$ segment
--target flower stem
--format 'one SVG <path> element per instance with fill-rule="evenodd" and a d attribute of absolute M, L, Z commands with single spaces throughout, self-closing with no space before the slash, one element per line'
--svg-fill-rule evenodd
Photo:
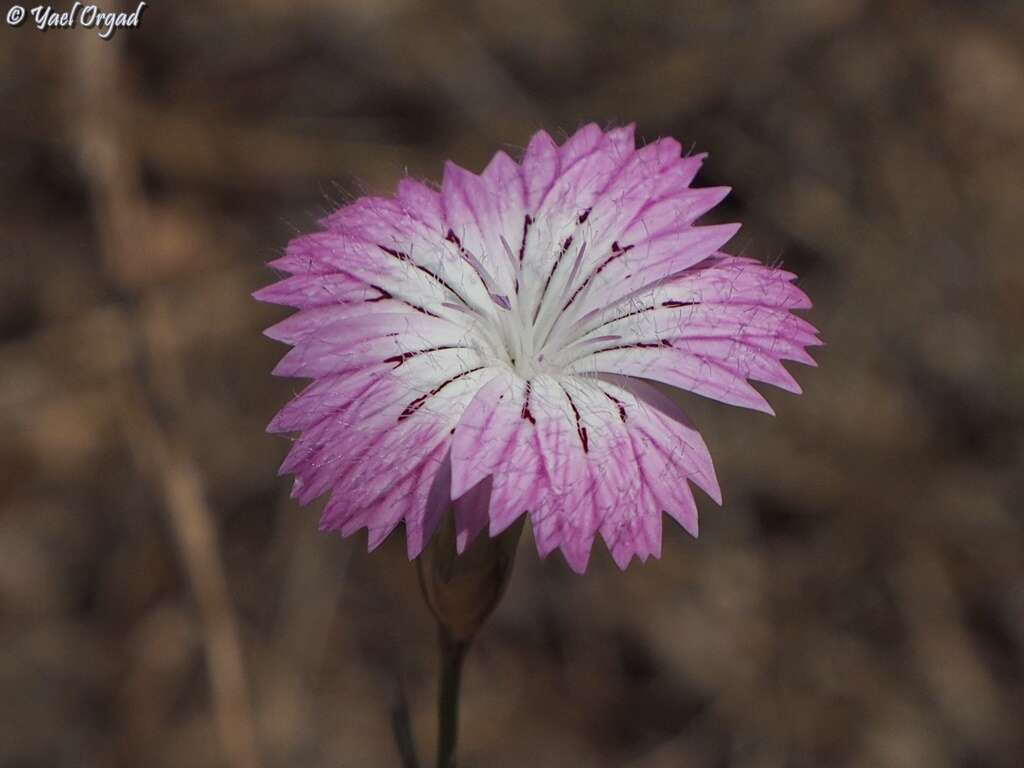
<path fill-rule="evenodd" d="M 441 626 L 440 631 L 440 659 L 441 663 L 438 702 L 438 739 L 437 768 L 455 768 L 456 747 L 457 741 L 461 674 L 464 658 L 470 642 L 455 639 Z"/>
<path fill-rule="evenodd" d="M 510 578 L 516 550 L 522 529 L 522 520 L 496 536 L 482 535 L 460 555 L 457 550 L 453 517 L 450 513 L 440 524 L 430 544 L 417 559 L 417 569 L 421 588 L 426 604 L 437 620 L 440 642 L 440 669 L 438 703 L 438 768 L 455 768 L 461 673 L 465 656 L 474 637 L 500 600 Z"/>

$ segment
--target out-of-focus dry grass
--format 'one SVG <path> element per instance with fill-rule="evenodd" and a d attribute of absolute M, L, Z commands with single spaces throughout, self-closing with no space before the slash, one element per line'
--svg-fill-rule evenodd
<path fill-rule="evenodd" d="M 706 3 L 508 0 L 444 3 L 244 0 L 203 6 L 153 2 L 141 27 L 101 44 L 87 32 L 3 28 L 0 50 L 0 228 L 0 766 L 397 766 L 388 720 L 396 675 L 404 680 L 421 749 L 433 741 L 433 631 L 398 539 L 376 552 L 315 532 L 317 509 L 296 509 L 275 469 L 288 445 L 261 430 L 298 384 L 268 376 L 281 350 L 259 332 L 282 314 L 247 297 L 273 277 L 262 265 L 327 209 L 363 190 L 387 191 L 404 172 L 436 178 L 446 157 L 478 170 L 496 146 L 522 146 L 536 127 L 569 131 L 585 120 L 637 122 L 641 136 L 673 135 L 712 155 L 701 181 L 732 184 L 735 193 L 717 216 L 746 222 L 734 247 L 799 271 L 827 343 L 816 371 L 800 371 L 804 397 L 770 394 L 778 419 L 687 400 L 712 449 L 727 498 L 723 510 L 704 503 L 700 542 L 670 529 L 663 560 L 618 573 L 603 553 L 582 579 L 524 547 L 508 597 L 477 646 L 467 668 L 463 737 L 465 766 L 1016 766 L 1024 762 L 1024 397 L 1024 265 L 1019 246 L 1024 143 L 1024 6 L 1015 1 L 811 0 Z"/>

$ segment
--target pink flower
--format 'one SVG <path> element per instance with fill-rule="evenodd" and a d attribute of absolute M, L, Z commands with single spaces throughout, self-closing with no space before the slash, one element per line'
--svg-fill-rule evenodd
<path fill-rule="evenodd" d="M 293 495 L 303 504 L 331 491 L 320 527 L 349 535 L 366 526 L 372 550 L 400 523 L 405 524 L 410 559 L 420 553 L 443 513 L 454 504 L 460 552 L 486 527 L 493 537 L 527 512 L 541 556 L 559 547 L 573 570 L 584 572 L 595 537 L 600 533 L 618 566 L 660 555 L 662 511 L 697 536 L 697 510 L 688 480 L 721 504 L 720 491 L 704 439 L 652 381 L 770 414 L 772 408 L 747 380 L 765 382 L 798 394 L 800 388 L 780 360 L 815 364 L 804 348 L 819 344 L 814 327 L 790 311 L 811 306 L 790 273 L 720 251 L 740 225 L 695 226 L 694 221 L 722 200 L 728 189 L 690 187 L 705 156 L 683 156 L 672 138 L 636 149 L 632 126 L 606 131 L 588 124 L 559 147 L 545 131 L 535 134 L 519 163 L 500 151 L 479 176 L 449 162 L 439 191 L 407 178 L 392 197 L 364 197 L 323 219 L 323 231 L 294 239 L 272 266 L 291 275 L 255 294 L 258 299 L 299 309 L 266 334 L 293 347 L 273 372 L 314 380 L 273 419 L 268 431 L 300 433 L 280 470 L 295 475 Z"/>

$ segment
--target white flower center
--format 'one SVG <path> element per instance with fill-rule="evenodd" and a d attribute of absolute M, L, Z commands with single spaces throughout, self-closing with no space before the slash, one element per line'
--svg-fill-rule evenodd
<path fill-rule="evenodd" d="M 494 279 L 476 257 L 465 249 L 457 236 L 449 230 L 446 240 L 457 245 L 464 260 L 474 269 L 486 288 L 493 304 L 486 313 L 480 314 L 464 306 L 445 305 L 472 318 L 471 328 L 483 351 L 503 366 L 528 379 L 539 374 L 559 375 L 575 359 L 585 354 L 590 346 L 617 341 L 620 337 L 615 335 L 587 336 L 588 322 L 596 312 L 581 315 L 582 302 L 599 272 L 610 262 L 630 249 L 613 242 L 609 255 L 588 273 L 583 267 L 588 244 L 581 238 L 576 245 L 573 235 L 568 235 L 556 246 L 546 246 L 555 251 L 554 258 L 524 261 L 522 251 L 517 255 L 502 236 L 500 241 L 515 273 L 515 290 L 509 297 L 500 292 Z M 524 236 L 532 223 L 528 216 L 524 226 Z M 580 216 L 579 225 L 587 219 L 588 211 Z"/>

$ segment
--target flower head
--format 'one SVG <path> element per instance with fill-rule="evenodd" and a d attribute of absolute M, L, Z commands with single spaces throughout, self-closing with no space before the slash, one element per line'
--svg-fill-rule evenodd
<path fill-rule="evenodd" d="M 366 526 L 371 550 L 403 522 L 410 558 L 419 555 L 445 511 L 453 507 L 460 552 L 485 528 L 494 536 L 528 513 L 541 555 L 560 548 L 572 569 L 584 571 L 595 537 L 601 535 L 618 565 L 660 554 L 663 511 L 696 536 L 697 512 L 689 481 L 721 504 L 720 492 L 705 441 L 655 382 L 770 414 L 772 408 L 747 380 L 801 391 L 780 360 L 815 364 L 804 348 L 819 344 L 814 327 L 790 311 L 811 306 L 789 273 L 720 251 L 739 225 L 695 226 L 695 221 L 725 197 L 728 189 L 690 187 L 705 156 L 682 156 L 679 143 L 667 138 L 636 149 L 632 126 L 605 131 L 588 124 L 559 145 L 544 131 L 533 136 L 520 162 L 499 151 L 479 176 L 447 163 L 440 191 L 406 178 L 392 197 L 364 197 L 323 219 L 321 232 L 296 238 L 272 266 L 291 275 L 255 294 L 259 299 L 299 309 L 266 333 L 293 346 L 274 373 L 314 380 L 275 417 L 268 431 L 300 433 L 280 471 L 295 475 L 293 495 L 304 504 L 330 491 L 320 527 L 348 535 Z"/>

